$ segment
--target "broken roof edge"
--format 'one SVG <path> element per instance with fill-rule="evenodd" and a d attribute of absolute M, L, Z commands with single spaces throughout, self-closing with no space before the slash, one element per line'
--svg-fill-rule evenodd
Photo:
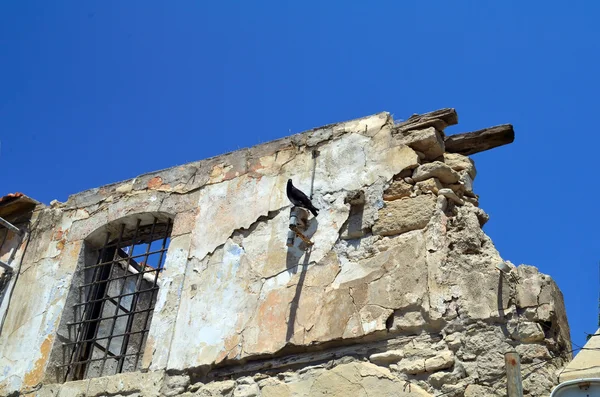
<path fill-rule="evenodd" d="M 66 207 L 66 209 L 70 209 L 78 207 L 77 202 L 78 197 L 95 195 L 102 190 L 109 190 L 118 186 L 130 183 L 133 184 L 140 180 L 181 167 L 191 166 L 195 166 L 199 167 L 203 164 L 209 164 L 220 159 L 251 151 L 261 152 L 265 155 L 276 152 L 278 148 L 291 145 L 302 146 L 306 146 L 306 139 L 302 144 L 303 138 L 307 138 L 316 132 L 333 128 L 346 124 L 356 123 L 373 118 L 385 118 L 386 122 L 384 124 L 389 124 L 394 127 L 394 122 L 391 113 L 387 111 L 377 113 L 344 121 L 332 123 L 317 127 L 312 128 L 295 134 L 282 137 L 277 139 L 238 149 L 202 159 L 165 168 L 138 175 L 138 176 L 111 183 L 97 187 L 84 190 L 70 195 L 65 203 L 58 203 L 54 206 Z M 353 131 L 343 131 L 342 134 Z M 425 115 L 436 112 L 430 112 L 422 115 Z M 316 146 L 319 142 L 315 144 L 309 146 Z M 271 148 L 271 150 L 263 150 L 267 148 Z M 410 117 L 418 116 L 417 114 Z"/>
<path fill-rule="evenodd" d="M 3 207 L 12 203 L 16 201 L 21 201 L 28 202 L 37 205 L 43 204 L 42 203 L 20 192 L 16 192 L 14 193 L 9 193 L 1 197 L 0 198 L 0 207 Z"/>
<path fill-rule="evenodd" d="M 45 207 L 44 204 L 20 192 L 16 192 L 14 193 L 10 193 L 0 197 L 0 217 L 7 217 L 16 214 L 21 214 L 27 211 L 33 211 L 36 207 L 40 206 Z"/>
<path fill-rule="evenodd" d="M 514 130 L 510 124 L 492 127 L 477 131 L 445 136 L 444 129 L 458 123 L 458 116 L 454 108 L 444 108 L 438 110 L 421 114 L 414 114 L 405 120 L 395 124 L 391 112 L 381 112 L 358 118 L 317 127 L 292 135 L 203 159 L 147 173 L 128 179 L 79 192 L 69 196 L 66 203 L 52 202 L 50 207 L 70 210 L 96 204 L 110 198 L 119 197 L 132 191 L 153 190 L 157 192 L 183 194 L 189 193 L 207 185 L 220 182 L 253 171 L 251 166 L 261 158 L 292 147 L 296 148 L 317 147 L 324 142 L 341 137 L 347 133 L 356 133 L 372 136 L 386 126 L 393 129 L 394 133 L 409 134 L 413 131 L 433 127 L 442 135 L 447 152 L 469 155 L 514 142 Z"/>

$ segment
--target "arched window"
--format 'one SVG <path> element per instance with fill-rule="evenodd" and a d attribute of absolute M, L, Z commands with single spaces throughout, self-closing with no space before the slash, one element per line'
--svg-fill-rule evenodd
<path fill-rule="evenodd" d="M 172 222 L 167 216 L 146 216 L 132 217 L 112 224 L 94 233 L 93 240 L 95 246 L 86 250 L 85 258 L 76 275 L 79 284 L 71 286 L 77 297 L 71 301 L 73 314 L 67 324 L 69 340 L 62 343 L 63 368 L 64 381 L 91 378 L 139 370 L 141 363 L 141 357 L 149 328 L 170 238 Z"/>

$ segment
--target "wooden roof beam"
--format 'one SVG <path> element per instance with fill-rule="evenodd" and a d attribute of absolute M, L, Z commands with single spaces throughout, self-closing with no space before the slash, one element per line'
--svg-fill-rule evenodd
<path fill-rule="evenodd" d="M 476 131 L 446 136 L 444 140 L 445 148 L 446 152 L 462 154 L 463 155 L 470 155 L 508 144 L 514 142 L 514 130 L 512 124 L 504 124 Z"/>

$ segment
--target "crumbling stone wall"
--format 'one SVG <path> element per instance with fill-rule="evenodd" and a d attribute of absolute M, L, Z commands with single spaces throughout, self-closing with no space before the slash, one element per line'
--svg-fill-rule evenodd
<path fill-rule="evenodd" d="M 414 118 L 396 125 L 387 113 L 324 127 L 248 149 L 177 167 L 74 195 L 65 203 L 54 203 L 40 212 L 39 233 L 27 252 L 2 335 L 0 357 L 0 391 L 45 396 L 90 395 L 237 396 L 399 396 L 419 395 L 476 396 L 505 394 L 504 352 L 515 348 L 522 356 L 525 392 L 532 396 L 547 395 L 556 382 L 554 371 L 569 359 L 569 331 L 561 293 L 552 279 L 530 266 L 509 264 L 511 275 L 500 273 L 495 266 L 504 261 L 481 228 L 488 219 L 472 189 L 476 168 L 468 157 L 446 150 L 444 128 L 457 120 L 452 110 L 439 116 Z M 54 368 L 60 363 L 58 332 L 77 264 L 85 260 L 85 248 L 115 221 L 140 217 L 162 213 L 174 217 L 173 232 L 142 363 L 143 371 L 59 384 Z M 287 179 L 312 196 L 320 214 L 310 218 L 305 232 L 314 244 L 311 248 L 297 238 L 291 248 L 286 245 L 290 204 L 284 191 Z"/>

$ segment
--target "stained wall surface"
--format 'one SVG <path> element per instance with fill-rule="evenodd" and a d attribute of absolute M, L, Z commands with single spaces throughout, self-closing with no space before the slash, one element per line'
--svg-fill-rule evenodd
<path fill-rule="evenodd" d="M 570 359 L 569 331 L 561 292 L 551 278 L 528 265 L 515 266 L 503 260 L 481 228 L 488 219 L 472 189 L 477 170 L 469 157 L 445 151 L 443 130 L 448 121 L 395 125 L 390 115 L 385 113 L 327 126 L 259 146 L 165 170 L 73 195 L 67 202 L 38 207 L 31 240 L 24 255 L 10 303 L 1 302 L 7 317 L 0 336 L 0 395 L 18 393 L 44 396 L 137 394 L 142 395 L 261 396 L 372 395 L 505 395 L 504 353 L 515 349 L 522 357 L 525 390 L 532 396 L 547 395 L 556 382 L 554 371 Z M 88 252 L 114 224 L 160 215 L 175 220 L 142 363 L 143 371 L 62 384 L 56 367 L 61 364 L 60 345 L 73 283 Z M 320 214 L 309 217 L 304 234 L 315 244 L 309 246 L 297 237 L 292 247 L 287 245 L 290 208 L 285 189 L 288 178 L 311 197 Z M 511 273 L 501 273 L 495 265 L 505 262 Z"/>

